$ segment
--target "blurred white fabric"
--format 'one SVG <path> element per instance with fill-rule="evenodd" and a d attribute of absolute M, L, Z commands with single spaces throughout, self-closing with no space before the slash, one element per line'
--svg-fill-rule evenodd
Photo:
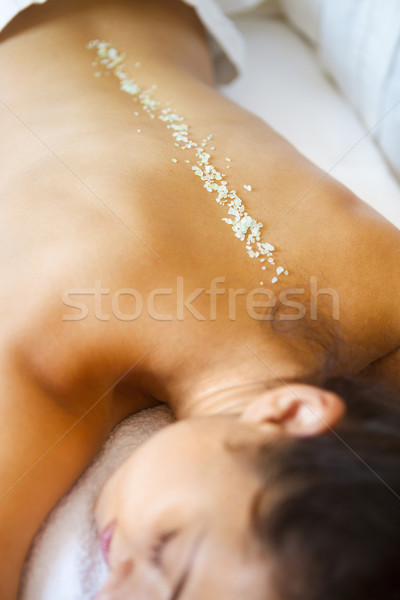
<path fill-rule="evenodd" d="M 400 182 L 400 0 L 281 0 L 283 11 L 293 25 L 315 44 L 324 67 L 336 82 L 352 105 L 360 115 L 366 128 L 378 142 Z"/>
<path fill-rule="evenodd" d="M 362 118 L 333 80 L 326 75 L 317 50 L 311 42 L 299 35 L 280 17 L 260 17 L 262 6 L 249 13 L 232 17 L 246 41 L 247 59 L 245 72 L 231 84 L 220 88 L 224 94 L 259 116 L 285 137 L 316 164 L 349 187 L 352 191 L 400 228 L 400 186 L 372 135 L 367 133 L 367 127 Z M 382 136 L 387 135 L 387 146 L 390 142 L 395 151 L 400 138 L 400 119 L 396 115 L 399 137 L 393 135 L 392 115 L 380 121 Z M 396 95 L 400 98 L 400 53 L 395 65 L 397 76 L 392 79 L 391 102 Z M 306 2 L 309 11 L 323 0 L 292 0 L 290 4 Z M 295 27 L 300 27 L 301 23 L 297 22 Z"/>
<path fill-rule="evenodd" d="M 314 43 L 318 42 L 320 12 L 323 0 L 280 0 L 282 11 L 294 27 L 308 38 Z"/>
<path fill-rule="evenodd" d="M 27 7 L 32 4 L 42 4 L 46 2 L 46 0 L 1 0 L 0 5 L 0 31 L 20 12 Z"/>

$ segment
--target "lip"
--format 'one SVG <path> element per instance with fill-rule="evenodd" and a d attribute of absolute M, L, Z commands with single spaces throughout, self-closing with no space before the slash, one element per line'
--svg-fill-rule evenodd
<path fill-rule="evenodd" d="M 109 566 L 109 552 L 112 538 L 115 528 L 116 524 L 116 520 L 111 521 L 101 532 L 99 538 L 99 542 L 101 551 L 104 559 L 107 565 Z"/>

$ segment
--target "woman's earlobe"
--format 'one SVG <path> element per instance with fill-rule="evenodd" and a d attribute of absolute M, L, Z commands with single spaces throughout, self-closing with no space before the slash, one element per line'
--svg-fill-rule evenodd
<path fill-rule="evenodd" d="M 249 423 L 272 426 L 287 434 L 300 437 L 320 434 L 332 428 L 342 417 L 345 412 L 345 403 L 338 395 L 325 389 L 304 384 L 289 384 L 261 394 L 254 399 L 246 408 L 243 413 L 241 419 Z"/>
<path fill-rule="evenodd" d="M 300 390 L 297 409 L 292 419 L 288 420 L 285 428 L 288 433 L 299 437 L 317 435 L 321 434 L 331 429 L 338 423 L 345 413 L 345 405 L 343 400 L 335 393 L 319 388 L 315 388 L 311 386 L 301 386 L 312 388 L 304 393 Z"/>

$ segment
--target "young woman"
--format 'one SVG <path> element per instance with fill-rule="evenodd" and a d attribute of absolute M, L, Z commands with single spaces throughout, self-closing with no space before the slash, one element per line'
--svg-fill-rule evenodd
<path fill-rule="evenodd" d="M 112 574 L 98 600 L 134 598 L 325 599 L 398 598 L 400 514 L 400 411 L 398 402 L 400 250 L 398 230 L 332 178 L 325 175 L 259 119 L 217 92 L 207 36 L 193 9 L 178 0 L 51 1 L 26 9 L 7 26 L 0 37 L 1 115 L 2 270 L 0 516 L 0 595 L 3 600 L 16 599 L 23 562 L 39 524 L 91 461 L 114 426 L 131 413 L 165 402 L 180 421 L 153 437 L 114 474 L 98 498 L 95 513 Z"/>

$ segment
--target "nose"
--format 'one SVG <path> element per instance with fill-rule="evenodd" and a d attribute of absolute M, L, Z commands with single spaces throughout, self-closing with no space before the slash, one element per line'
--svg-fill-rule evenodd
<path fill-rule="evenodd" d="M 159 576 L 153 568 L 138 569 L 134 568 L 133 561 L 129 560 L 118 564 L 111 573 L 103 589 L 96 596 L 93 600 L 165 600 L 170 597 L 171 590 L 164 579 Z"/>

